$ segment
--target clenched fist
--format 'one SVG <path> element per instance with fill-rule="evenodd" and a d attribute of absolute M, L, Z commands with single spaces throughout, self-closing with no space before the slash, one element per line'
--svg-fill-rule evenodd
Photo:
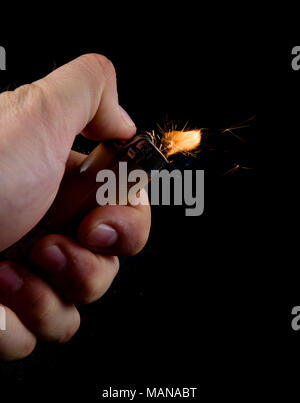
<path fill-rule="evenodd" d="M 118 102 L 115 72 L 112 63 L 102 55 L 90 54 L 80 57 L 54 71 L 43 79 L 0 95 L 0 251 L 15 243 L 33 228 L 45 214 L 54 200 L 64 174 L 79 165 L 86 156 L 71 150 L 75 136 L 82 132 L 87 138 L 99 140 L 118 138 L 129 139 L 134 135 L 136 129 L 134 124 Z M 5 309 L 6 321 L 6 330 L 0 330 L 0 358 L 4 360 L 18 359 L 27 356 L 35 348 L 36 338 L 52 341 L 64 342 L 70 339 L 78 329 L 80 320 L 75 304 L 89 303 L 102 296 L 110 285 L 119 268 L 118 254 L 132 255 L 141 250 L 147 239 L 150 227 L 150 207 L 144 202 L 137 206 L 102 206 L 91 211 L 80 223 L 76 240 L 57 234 L 51 234 L 39 239 L 30 252 L 30 265 L 38 269 L 39 276 L 27 267 L 7 261 L 0 261 L 0 304 Z"/>

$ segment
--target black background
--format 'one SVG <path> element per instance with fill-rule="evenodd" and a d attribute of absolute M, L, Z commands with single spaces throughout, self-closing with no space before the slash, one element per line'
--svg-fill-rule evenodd
<path fill-rule="evenodd" d="M 213 401 L 217 398 L 244 401 L 245 396 L 257 398 L 277 390 L 279 386 L 275 381 L 280 358 L 294 354 L 296 361 L 299 337 L 290 327 L 290 308 L 299 304 L 296 269 L 290 269 L 289 256 L 281 257 L 289 233 L 279 227 L 292 214 L 293 198 L 284 206 L 290 185 L 295 186 L 293 137 L 297 131 L 297 107 L 293 97 L 299 76 L 290 67 L 293 37 L 283 38 L 267 17 L 243 9 L 238 16 L 217 8 L 209 17 L 197 7 L 131 9 L 108 12 L 91 9 L 75 22 L 71 9 L 69 21 L 52 20 L 50 26 L 35 22 L 19 29 L 12 24 L 0 43 L 7 50 L 7 71 L 0 74 L 2 91 L 34 80 L 81 54 L 91 52 L 102 53 L 112 60 L 117 72 L 120 103 L 134 119 L 139 130 L 151 130 L 168 122 L 199 128 L 209 128 L 197 158 L 187 161 L 189 168 L 205 169 L 205 212 L 199 217 L 185 217 L 182 207 L 154 207 L 150 238 L 146 247 L 138 256 L 126 259 L 112 287 L 100 301 L 82 308 L 82 325 L 75 337 L 66 345 L 40 344 L 31 356 L 19 362 L 1 364 L 0 371 L 3 388 L 14 381 L 18 387 L 14 389 L 8 387 L 11 397 L 18 393 L 38 398 L 50 395 L 56 401 L 70 400 L 79 395 L 86 401 L 99 401 L 99 395 L 103 387 L 182 386 L 198 386 L 203 401 Z M 221 130 L 249 120 L 247 128 L 235 130 L 243 141 L 228 133 L 221 135 Z M 251 169 L 240 169 L 225 175 L 236 163 Z M 282 350 L 281 344 L 286 342 L 287 334 L 289 347 Z M 81 142 L 80 147 L 91 147 L 87 143 Z M 273 184 L 276 191 L 270 194 Z M 29 35 L 29 25 L 34 34 Z M 262 393 L 260 386 L 267 386 Z"/>

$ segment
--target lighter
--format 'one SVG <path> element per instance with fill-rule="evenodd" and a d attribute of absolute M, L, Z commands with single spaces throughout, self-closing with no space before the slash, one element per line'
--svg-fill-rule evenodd
<path fill-rule="evenodd" d="M 142 189 L 151 179 L 151 174 L 153 170 L 158 171 L 169 164 L 168 160 L 156 146 L 154 143 L 154 137 L 148 133 L 135 135 L 129 142 L 123 142 L 118 140 L 102 142 L 89 154 L 82 164 L 64 177 L 57 195 L 51 207 L 46 214 L 37 225 L 26 236 L 2 253 L 5 258 L 17 262 L 25 262 L 29 251 L 35 242 L 44 235 L 52 233 L 70 233 L 88 211 L 99 206 L 96 199 L 96 194 L 97 190 L 101 184 L 96 179 L 98 172 L 109 169 L 115 173 L 117 181 L 119 181 L 119 162 L 126 162 L 128 174 L 137 168 L 146 172 L 145 179 L 138 184 Z M 118 192 L 118 204 L 127 204 L 127 195 L 122 192 Z M 133 184 L 128 182 L 126 177 L 126 188 L 128 191 Z"/>

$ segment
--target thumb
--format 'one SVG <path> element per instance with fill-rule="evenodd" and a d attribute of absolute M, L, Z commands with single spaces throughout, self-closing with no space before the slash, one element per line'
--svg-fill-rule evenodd
<path fill-rule="evenodd" d="M 53 147 L 66 162 L 67 157 L 75 137 L 81 131 L 86 137 L 97 140 L 117 138 L 130 138 L 136 131 L 135 125 L 118 102 L 118 97 L 115 70 L 112 63 L 104 56 L 96 54 L 88 54 L 80 57 L 50 73 L 45 77 L 28 85 L 23 86 L 12 92 L 2 93 L 0 97 L 0 108 L 1 112 L 0 125 L 9 123 L 9 119 L 13 117 L 14 125 L 8 125 L 14 134 L 22 127 L 22 132 L 26 131 L 26 140 L 31 141 L 46 141 L 50 151 Z M 7 126 L 2 128 L 7 130 Z"/>
<path fill-rule="evenodd" d="M 87 137 L 94 139 L 123 138 L 125 139 L 133 135 L 135 131 L 135 125 L 124 110 L 118 103 L 118 97 L 116 81 L 116 74 L 113 65 L 106 57 L 96 54 L 89 54 L 80 57 L 56 70 L 41 80 L 35 82 L 34 84 L 42 88 L 44 93 L 44 97 L 49 98 L 53 112 L 53 118 L 59 116 L 63 120 L 60 122 L 56 122 L 57 129 L 64 127 L 63 135 L 72 138 L 82 130 Z M 56 101 L 51 104 L 51 100 Z"/>

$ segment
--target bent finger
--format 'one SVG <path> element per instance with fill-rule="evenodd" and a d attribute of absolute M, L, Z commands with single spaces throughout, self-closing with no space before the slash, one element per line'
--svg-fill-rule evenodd
<path fill-rule="evenodd" d="M 15 360 L 23 358 L 27 356 L 32 352 L 35 347 L 36 343 L 36 338 L 33 333 L 28 330 L 13 311 L 7 307 L 0 304 L 0 360 L 8 361 Z"/>
<path fill-rule="evenodd" d="M 31 251 L 31 261 L 39 270 L 40 275 L 46 278 L 48 282 L 54 286 L 64 298 L 73 303 L 86 304 L 94 301 L 101 297 L 107 290 L 110 286 L 119 269 L 119 262 L 117 256 L 103 256 L 95 254 L 83 247 L 77 242 L 65 236 L 53 234 L 44 237 L 35 244 Z"/>
<path fill-rule="evenodd" d="M 69 139 L 68 148 L 70 148 L 75 135 L 81 132 L 89 138 L 94 139 L 129 138 L 135 133 L 136 129 L 134 124 L 122 107 L 119 106 L 115 70 L 113 65 L 109 59 L 102 55 L 96 54 L 86 54 L 55 70 L 44 78 L 35 82 L 34 84 L 43 88 L 44 96 L 55 101 L 51 103 L 52 113 L 49 118 L 57 121 L 49 124 L 54 125 L 62 137 Z"/>
<path fill-rule="evenodd" d="M 151 220 L 151 213 L 149 204 L 146 203 L 147 197 L 146 191 L 142 190 L 141 193 L 145 203 L 134 206 L 112 206 L 108 205 L 102 206 L 93 210 L 84 218 L 80 224 L 78 232 L 78 238 L 81 243 L 92 251 L 107 255 L 125 255 L 130 256 L 139 252 L 145 245 L 149 235 Z"/>
<path fill-rule="evenodd" d="M 0 299 L 2 303 L 12 309 L 24 324 L 36 335 L 42 339 L 52 341 L 64 342 L 69 340 L 79 328 L 80 321 L 80 317 L 78 312 L 74 306 L 63 301 L 47 283 L 18 264 L 7 261 L 0 262 Z"/>

